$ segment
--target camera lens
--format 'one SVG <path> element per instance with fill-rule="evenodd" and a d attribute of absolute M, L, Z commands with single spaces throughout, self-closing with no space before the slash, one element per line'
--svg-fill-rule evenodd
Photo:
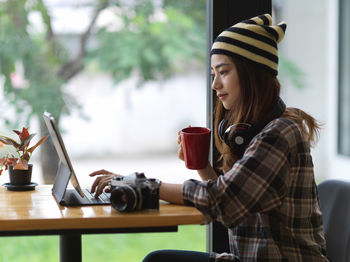
<path fill-rule="evenodd" d="M 116 210 L 121 212 L 134 210 L 137 205 L 137 195 L 133 188 L 124 186 L 122 187 L 117 187 L 112 190 L 110 198 L 111 200 L 111 204 Z"/>

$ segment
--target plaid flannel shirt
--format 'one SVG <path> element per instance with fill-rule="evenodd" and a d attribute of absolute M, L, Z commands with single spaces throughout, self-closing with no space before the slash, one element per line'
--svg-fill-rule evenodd
<path fill-rule="evenodd" d="M 215 253 L 210 254 L 213 261 L 327 261 L 326 254 L 322 220 L 317 191 L 313 171 L 313 166 L 309 143 L 303 138 L 299 129 L 292 120 L 285 118 L 278 118 L 269 123 L 250 143 L 241 159 L 236 162 L 230 171 L 218 177 L 216 181 L 209 180 L 205 182 L 194 180 L 185 181 L 182 188 L 185 204 L 194 206 L 202 212 L 206 223 L 216 220 L 224 224 L 228 229 L 230 248 L 230 253 L 219 254 Z"/>

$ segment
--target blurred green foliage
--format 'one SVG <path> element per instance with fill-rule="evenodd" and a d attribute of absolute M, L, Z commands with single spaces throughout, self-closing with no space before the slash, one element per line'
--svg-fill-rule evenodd
<path fill-rule="evenodd" d="M 23 0 L 0 2 L 0 74 L 5 77 L 4 87 L 3 89 L 6 100 L 15 105 L 18 116 L 25 114 L 27 120 L 35 114 L 40 114 L 46 109 L 58 114 L 68 103 L 64 100 L 65 96 L 61 89 L 61 87 L 64 81 L 55 75 L 59 61 L 55 61 L 54 57 L 49 51 L 49 45 L 37 35 L 32 35 L 28 33 L 29 23 L 28 16 L 30 12 L 41 8 L 39 4 L 31 6 L 27 6 L 27 1 Z M 24 70 L 24 76 L 28 81 L 28 87 L 24 88 L 19 88 L 13 85 L 11 79 L 15 71 L 15 67 L 16 63 L 22 63 Z M 14 122 L 13 118 L 7 122 Z"/>
<path fill-rule="evenodd" d="M 279 66 L 282 77 L 283 76 L 290 81 L 293 86 L 299 89 L 302 89 L 306 87 L 306 82 L 307 78 L 306 75 L 301 69 L 293 60 L 289 59 L 282 54 L 279 57 Z"/>
<path fill-rule="evenodd" d="M 177 1 L 166 1 L 160 9 L 155 8 L 152 1 L 144 1 L 136 1 L 137 3 L 131 10 L 127 5 L 121 8 L 120 18 L 123 24 L 120 30 L 116 31 L 111 31 L 104 27 L 99 30 L 97 37 L 99 43 L 98 47 L 92 50 L 86 60 L 88 62 L 92 60 L 97 61 L 101 70 L 112 74 L 116 82 L 129 78 L 133 73 L 138 77 L 140 85 L 146 81 L 156 79 L 162 79 L 170 77 L 179 71 L 187 71 L 190 63 L 196 60 L 204 65 L 206 54 L 206 40 L 205 23 L 202 23 L 202 19 L 205 18 L 205 1 L 193 1 L 195 6 L 189 10 L 194 10 L 194 13 L 201 13 L 200 20 L 196 20 L 192 13 L 187 13 L 187 9 L 183 6 L 178 4 L 176 6 L 171 5 Z M 201 9 L 194 9 L 199 3 L 202 3 Z M 186 1 L 181 1 L 182 4 L 188 5 Z M 156 10 L 158 10 L 158 15 L 154 15 Z"/>
<path fill-rule="evenodd" d="M 76 36 L 79 41 L 76 53 L 69 53 L 62 41 L 61 36 L 55 32 L 52 23 L 51 11 L 43 0 L 14 0 L 0 2 L 0 76 L 4 76 L 5 81 L 3 91 L 6 101 L 15 106 L 16 110 L 16 119 L 7 119 L 7 123 L 13 123 L 21 119 L 29 121 L 32 116 L 40 117 L 46 109 L 58 117 L 62 114 L 69 114 L 72 109 L 78 107 L 77 103 L 69 94 L 69 90 L 64 90 L 64 84 L 80 72 L 89 64 L 97 64 L 100 71 L 111 73 L 117 83 L 133 74 L 138 77 L 140 86 L 147 80 L 168 78 L 180 70 L 187 70 L 188 64 L 196 61 L 204 65 L 206 52 L 205 29 L 206 0 L 188 1 L 168 1 L 136 0 L 129 3 L 116 0 L 101 0 L 85 4 L 91 11 L 91 20 L 87 29 Z M 123 25 L 117 30 L 110 30 L 109 25 L 96 28 L 96 22 L 98 18 L 106 9 L 114 15 L 116 25 L 120 20 Z M 11 80 L 16 72 L 16 67 L 19 63 L 23 66 L 24 78 L 27 82 L 27 86 L 23 87 L 15 86 Z M 43 24 L 43 32 L 34 28 L 29 17 L 34 14 L 39 15 Z M 72 1 L 72 8 L 79 8 Z M 88 44 L 91 39 L 95 41 L 93 45 Z"/>

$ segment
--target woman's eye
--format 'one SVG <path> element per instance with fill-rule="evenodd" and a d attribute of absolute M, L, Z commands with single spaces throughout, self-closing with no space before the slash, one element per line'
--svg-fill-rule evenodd
<path fill-rule="evenodd" d="M 227 71 L 221 71 L 219 72 L 221 76 L 222 75 L 226 74 Z"/>
<path fill-rule="evenodd" d="M 210 76 L 213 81 L 215 77 L 215 74 L 212 73 Z"/>

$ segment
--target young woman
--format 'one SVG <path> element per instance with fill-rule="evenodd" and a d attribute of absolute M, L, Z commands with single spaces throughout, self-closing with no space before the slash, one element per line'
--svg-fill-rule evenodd
<path fill-rule="evenodd" d="M 277 44 L 283 39 L 286 26 L 285 22 L 272 27 L 271 15 L 265 14 L 239 23 L 223 31 L 214 42 L 211 53 L 211 64 L 213 79 L 212 87 L 216 92 L 218 100 L 215 110 L 215 144 L 221 155 L 220 163 L 222 174 L 218 176 L 209 162 L 206 168 L 198 172 L 203 181 L 191 180 L 186 181 L 181 185 L 161 183 L 160 190 L 160 198 L 169 202 L 194 206 L 202 212 L 206 223 L 216 220 L 227 226 L 229 234 L 230 253 L 221 254 L 171 250 L 152 251 L 143 262 L 172 261 L 327 261 L 325 253 L 325 242 L 321 214 L 313 171 L 313 165 L 309 147 L 316 140 L 319 128 L 315 119 L 301 110 L 293 108 L 286 108 L 280 97 L 280 84 L 276 77 L 278 72 L 278 59 Z M 102 170 L 94 172 L 91 176 L 100 175 L 91 188 L 99 194 L 115 174 Z M 179 159 L 184 160 L 181 137 L 179 134 Z"/>

